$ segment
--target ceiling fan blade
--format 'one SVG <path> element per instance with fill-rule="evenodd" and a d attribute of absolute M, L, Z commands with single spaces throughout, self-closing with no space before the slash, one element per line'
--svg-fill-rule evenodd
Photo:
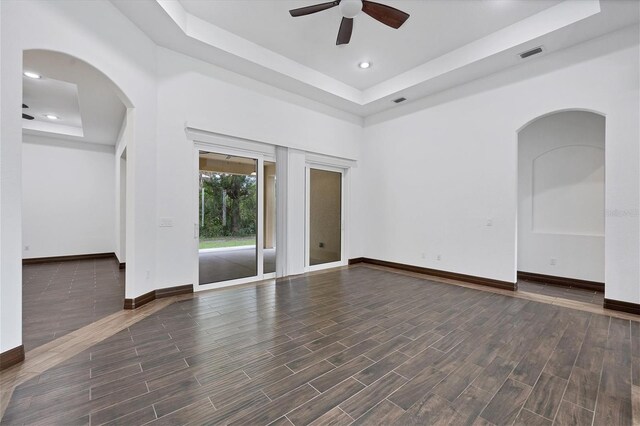
<path fill-rule="evenodd" d="M 410 15 L 404 12 L 389 6 L 382 4 L 366 0 L 364 0 L 362 11 L 378 21 L 393 28 L 398 29 L 408 19 Z"/>
<path fill-rule="evenodd" d="M 347 18 L 343 17 L 341 23 L 338 34 L 336 45 L 348 44 L 351 38 L 352 33 L 353 29 L 353 18 Z"/>
<path fill-rule="evenodd" d="M 34 118 L 33 116 L 22 113 L 22 118 L 25 119 L 29 120 L 33 120 Z"/>
<path fill-rule="evenodd" d="M 322 11 L 337 6 L 341 2 L 338 0 L 333 1 L 300 8 L 289 10 L 291 17 L 295 17 L 307 15 Z"/>

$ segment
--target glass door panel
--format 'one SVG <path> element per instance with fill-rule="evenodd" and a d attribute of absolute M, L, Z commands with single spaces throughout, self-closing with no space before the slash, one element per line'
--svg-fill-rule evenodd
<path fill-rule="evenodd" d="M 263 173 L 262 175 L 264 195 L 263 212 L 264 210 L 263 229 L 263 274 L 276 273 L 276 165 L 274 162 L 264 161 Z"/>
<path fill-rule="evenodd" d="M 257 264 L 258 260 L 257 244 L 258 218 L 258 188 L 257 175 L 258 163 L 257 159 L 200 151 L 199 160 L 199 284 L 207 284 L 256 276 L 258 272 Z"/>
<path fill-rule="evenodd" d="M 311 266 L 342 261 L 342 239 L 341 232 L 342 210 L 342 173 L 311 168 L 309 175 L 309 265 Z"/>

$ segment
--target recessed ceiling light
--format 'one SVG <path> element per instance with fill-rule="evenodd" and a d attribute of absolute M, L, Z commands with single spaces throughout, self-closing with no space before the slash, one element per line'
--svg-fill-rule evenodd
<path fill-rule="evenodd" d="M 41 77 L 42 76 L 34 72 L 30 71 L 26 71 L 22 74 L 25 76 L 34 79 L 40 79 Z"/>
<path fill-rule="evenodd" d="M 363 61 L 358 64 L 358 67 L 362 69 L 366 69 L 370 68 L 372 64 L 371 63 L 367 61 Z"/>
<path fill-rule="evenodd" d="M 45 117 L 51 120 L 58 120 L 61 118 L 53 114 L 46 114 Z"/>

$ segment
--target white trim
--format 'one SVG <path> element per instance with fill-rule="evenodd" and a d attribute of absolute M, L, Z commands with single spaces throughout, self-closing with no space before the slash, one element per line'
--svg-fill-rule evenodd
<path fill-rule="evenodd" d="M 257 159 L 256 166 L 257 203 L 256 207 L 257 211 L 256 238 L 257 260 L 257 277 L 263 277 L 264 271 L 264 175 L 264 158 L 260 155 Z"/>
<path fill-rule="evenodd" d="M 354 160 L 332 156 L 306 152 L 305 158 L 308 163 L 317 165 L 322 167 L 315 167 L 318 168 L 322 168 L 324 166 L 328 167 L 327 170 L 336 171 L 332 169 L 338 168 L 342 171 L 348 168 L 356 168 L 358 163 Z"/>
<path fill-rule="evenodd" d="M 223 281 L 214 283 L 206 284 L 194 284 L 193 288 L 194 292 L 198 292 L 203 291 L 228 287 L 251 283 L 258 281 L 262 281 L 264 279 L 258 279 L 257 276 L 250 276 L 252 277 L 241 278 L 233 280 Z"/>
<path fill-rule="evenodd" d="M 312 272 L 322 270 L 339 267 L 346 266 L 346 262 L 342 260 L 334 262 L 326 263 L 306 267 L 306 272 Z"/>
<path fill-rule="evenodd" d="M 186 126 L 185 130 L 188 140 L 205 147 L 215 147 L 216 149 L 233 150 L 238 155 L 251 155 L 260 154 L 269 156 L 271 158 L 275 158 L 276 145 L 275 145 L 218 133 L 208 131 Z"/>
<path fill-rule="evenodd" d="M 276 149 L 281 146 L 274 143 L 263 141 L 244 138 L 206 130 L 204 126 L 198 126 L 192 123 L 185 123 L 185 132 L 187 136 L 187 140 L 205 146 L 215 147 L 219 149 L 232 149 L 237 153 L 252 154 L 259 153 L 271 158 L 275 158 Z M 344 157 L 339 157 L 308 150 L 303 148 L 289 147 L 284 148 L 294 149 L 305 153 L 305 158 L 310 162 L 321 165 L 334 166 L 344 168 L 357 168 L 357 160 Z"/>
<path fill-rule="evenodd" d="M 187 137 L 193 141 L 194 157 L 194 203 L 194 238 L 195 242 L 194 291 L 199 291 L 224 287 L 275 278 L 277 273 L 264 273 L 264 211 L 263 207 L 264 201 L 264 161 L 273 162 L 276 166 L 276 174 L 279 166 L 276 161 L 276 147 L 272 145 L 268 146 L 257 142 L 206 132 L 191 131 L 187 128 Z M 199 268 L 199 252 L 206 252 L 228 250 L 233 250 L 233 247 L 218 249 L 199 249 L 199 238 L 200 220 L 198 208 L 199 200 L 199 157 L 201 151 L 210 152 L 226 155 L 239 156 L 256 160 L 257 210 L 256 246 L 244 246 L 235 249 L 255 247 L 257 264 L 256 275 L 239 279 L 200 285 Z M 258 152 L 248 148 L 262 148 Z M 278 258 L 277 246 L 276 248 L 276 263 Z M 278 192 L 275 197 L 279 197 Z"/>
<path fill-rule="evenodd" d="M 288 224 L 287 217 L 287 210 L 288 202 L 287 200 L 289 187 L 288 178 L 288 167 L 289 169 L 288 149 L 284 147 L 277 147 L 276 152 L 276 247 L 276 277 L 283 277 L 287 275 L 288 254 L 287 239 L 287 228 Z"/>
<path fill-rule="evenodd" d="M 321 162 L 316 161 L 319 157 L 307 155 L 307 160 L 305 170 L 305 251 L 305 272 L 309 272 L 344 266 L 348 265 L 347 252 L 348 246 L 346 238 L 346 219 L 348 217 L 347 197 L 349 170 L 347 167 L 341 167 L 341 162 L 335 162 L 331 163 L 332 158 L 324 157 Z M 341 219 L 340 223 L 341 253 L 341 257 L 340 261 L 333 262 L 316 265 L 310 265 L 310 170 L 312 169 L 329 171 L 341 174 Z"/>
<path fill-rule="evenodd" d="M 310 170 L 311 168 L 309 164 L 305 164 L 305 238 L 304 245 L 305 249 L 304 264 L 304 271 L 308 272 L 311 266 L 310 265 Z"/>

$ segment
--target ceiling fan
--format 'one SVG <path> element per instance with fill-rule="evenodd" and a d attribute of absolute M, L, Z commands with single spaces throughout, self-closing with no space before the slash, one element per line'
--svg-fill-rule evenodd
<path fill-rule="evenodd" d="M 361 11 L 380 22 L 393 28 L 398 29 L 408 19 L 410 15 L 404 12 L 389 6 L 371 1 L 365 0 L 336 0 L 328 2 L 294 9 L 289 11 L 292 17 L 304 16 L 339 6 L 341 12 L 343 16 L 338 33 L 336 45 L 348 44 L 351 38 L 353 27 L 353 18 Z"/>
<path fill-rule="evenodd" d="M 28 120 L 33 120 L 34 118 L 35 117 L 24 113 L 22 113 L 22 118 Z M 22 107 L 24 109 L 30 108 L 25 104 L 23 102 Z"/>

